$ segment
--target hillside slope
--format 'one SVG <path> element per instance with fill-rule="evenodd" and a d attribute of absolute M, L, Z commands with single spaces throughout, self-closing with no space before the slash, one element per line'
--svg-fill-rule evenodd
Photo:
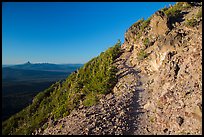
<path fill-rule="evenodd" d="M 31 134 L 35 129 L 40 128 L 45 128 L 48 126 L 48 122 L 51 120 L 57 121 L 60 118 L 67 116 L 74 108 L 78 108 L 79 105 L 90 106 L 96 104 L 98 99 L 100 99 L 103 95 L 111 92 L 111 90 L 117 81 L 116 76 L 115 78 L 116 68 L 112 64 L 115 59 L 119 56 L 120 52 L 120 42 L 114 46 L 103 52 L 97 57 L 94 58 L 74 73 L 70 74 L 66 80 L 57 82 L 45 90 L 36 95 L 31 104 L 27 107 L 18 113 L 12 116 L 7 120 L 2 123 L 3 130 L 1 134 Z"/>
<path fill-rule="evenodd" d="M 202 134 L 202 81 L 201 77 L 202 65 L 202 3 L 192 3 L 180 2 L 173 6 L 168 8 L 163 8 L 146 20 L 141 19 L 130 27 L 125 34 L 125 41 L 122 45 L 122 54 L 116 59 L 114 63 L 118 70 L 117 75 L 118 81 L 113 89 L 113 93 L 107 95 L 101 99 L 99 104 L 93 106 L 88 108 L 80 107 L 80 109 L 76 109 L 68 116 L 56 121 L 54 125 L 50 125 L 46 130 L 37 130 L 34 134 L 76 134 L 121 135 L 133 135 L 148 134 L 152 135 L 161 134 Z"/>
<path fill-rule="evenodd" d="M 34 102 L 41 102 L 41 108 L 36 112 L 42 112 L 41 121 L 37 119 L 33 119 L 32 126 L 25 126 L 30 122 L 16 122 L 16 119 L 22 119 L 21 117 L 15 116 L 3 124 L 4 130 L 4 134 L 41 134 L 45 135 L 50 134 L 64 134 L 68 135 L 77 134 L 119 135 L 158 134 L 202 134 L 202 72 L 202 3 L 194 3 L 180 2 L 175 5 L 168 8 L 161 9 L 146 20 L 142 19 L 132 25 L 125 33 L 125 41 L 120 48 L 112 48 L 111 52 L 107 51 L 101 54 L 106 55 L 105 62 L 101 55 L 87 63 L 82 70 L 68 77 L 68 78 L 63 84 L 57 83 L 41 94 L 49 94 L 47 100 L 44 95 L 38 100 L 34 100 Z M 72 109 L 57 109 L 51 113 L 45 113 L 47 105 L 50 101 L 59 105 L 52 108 L 66 108 L 72 106 Z M 71 106 L 67 101 L 67 95 L 73 101 Z M 56 101 L 51 101 L 49 97 L 53 95 Z M 38 117 L 38 114 L 31 114 L 32 117 Z M 110 65 L 112 69 L 103 68 Z M 81 103 L 73 103 L 78 101 L 82 98 Z M 83 95 L 76 93 L 85 93 L 85 99 Z M 13 121 L 14 125 L 10 126 Z M 63 101 L 60 100 L 64 97 Z"/>

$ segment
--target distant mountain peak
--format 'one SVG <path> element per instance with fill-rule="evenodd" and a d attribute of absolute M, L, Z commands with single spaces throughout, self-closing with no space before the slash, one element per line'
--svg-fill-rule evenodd
<path fill-rule="evenodd" d="M 29 60 L 27 63 L 24 64 L 31 64 Z"/>

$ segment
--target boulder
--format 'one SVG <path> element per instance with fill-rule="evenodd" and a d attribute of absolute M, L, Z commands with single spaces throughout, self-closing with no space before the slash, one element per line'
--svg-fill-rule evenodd
<path fill-rule="evenodd" d="M 151 32 L 156 35 L 165 35 L 170 29 L 169 25 L 169 21 L 168 17 L 163 13 L 165 12 L 159 11 L 157 12 L 153 15 L 151 20 L 150 22 Z"/>

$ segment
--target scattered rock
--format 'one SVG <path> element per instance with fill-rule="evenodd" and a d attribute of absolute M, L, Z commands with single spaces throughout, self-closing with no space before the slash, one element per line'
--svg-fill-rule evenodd
<path fill-rule="evenodd" d="M 180 127 L 184 122 L 184 118 L 183 118 L 179 116 L 179 117 L 176 118 L 176 121 L 179 125 Z"/>

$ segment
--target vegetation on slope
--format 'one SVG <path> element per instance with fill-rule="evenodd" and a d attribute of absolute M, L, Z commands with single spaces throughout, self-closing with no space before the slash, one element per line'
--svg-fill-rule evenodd
<path fill-rule="evenodd" d="M 166 7 L 160 10 L 160 11 L 164 12 L 165 15 L 169 18 L 170 24 L 174 24 L 176 22 L 180 20 L 178 20 L 180 17 L 181 19 L 184 13 L 181 11 L 189 9 L 193 6 L 192 3 L 188 2 L 177 2 L 174 6 L 170 6 L 169 8 Z"/>
<path fill-rule="evenodd" d="M 63 117 L 67 116 L 72 110 L 80 105 L 80 102 L 86 106 L 90 106 L 96 103 L 99 98 L 104 94 L 110 93 L 117 81 L 116 75 L 117 69 L 113 65 L 113 61 L 119 56 L 121 43 L 119 41 L 116 45 L 110 48 L 106 51 L 101 53 L 99 56 L 94 58 L 86 64 L 76 72 L 71 74 L 65 81 L 61 82 L 57 82 L 44 91 L 39 93 L 33 100 L 32 104 L 27 107 L 18 113 L 2 123 L 3 130 L 1 134 L 30 134 L 36 129 L 40 127 L 47 128 L 47 122 L 50 118 L 56 120 Z"/>
<path fill-rule="evenodd" d="M 137 55 L 138 60 L 142 60 L 146 58 L 148 55 L 144 50 L 141 50 Z"/>
<path fill-rule="evenodd" d="M 201 7 L 198 12 L 196 16 L 196 18 L 202 18 L 202 7 Z"/>
<path fill-rule="evenodd" d="M 202 8 L 200 8 L 195 16 L 191 16 L 193 17 L 191 19 L 187 19 L 185 22 L 185 25 L 188 27 L 194 27 L 198 25 L 199 23 L 199 19 L 202 18 Z"/>
<path fill-rule="evenodd" d="M 177 2 L 174 6 L 170 7 L 169 8 L 165 7 L 162 9 L 160 10 L 162 11 L 168 16 L 166 17 L 177 18 L 181 13 L 181 11 L 192 7 L 192 5 L 190 3 L 186 2 Z"/>
<path fill-rule="evenodd" d="M 137 39 L 139 39 L 142 35 L 142 34 L 144 31 L 149 25 L 152 17 L 150 17 L 146 20 L 143 19 L 145 18 L 143 18 L 139 20 L 130 27 L 131 29 L 132 27 L 131 31 L 132 29 L 132 32 L 136 32 Z M 135 40 L 136 42 L 136 39 Z"/>

